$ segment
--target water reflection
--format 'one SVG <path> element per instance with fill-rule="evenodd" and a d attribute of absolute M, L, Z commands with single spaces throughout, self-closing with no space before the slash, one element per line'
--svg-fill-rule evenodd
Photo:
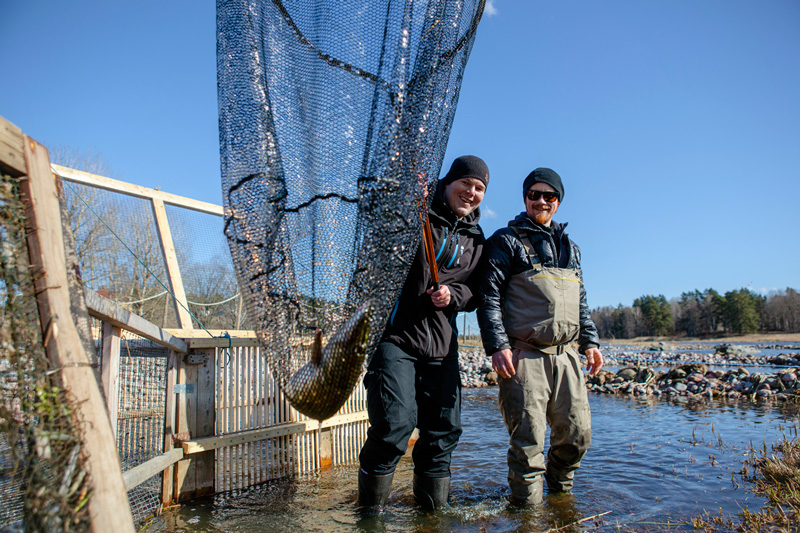
<path fill-rule="evenodd" d="M 149 531 L 191 532 L 244 531 L 406 532 L 435 533 L 454 531 L 544 531 L 610 512 L 566 530 L 579 531 L 599 526 L 599 530 L 655 531 L 691 529 L 686 521 L 704 512 L 736 514 L 742 508 L 756 509 L 763 502 L 734 483 L 748 445 L 772 444 L 784 434 L 797 435 L 797 406 L 683 402 L 677 403 L 657 399 L 590 395 L 593 423 L 593 443 L 577 474 L 574 495 L 547 495 L 542 507 L 519 509 L 507 503 L 506 466 L 507 435 L 496 401 L 497 389 L 465 389 L 463 410 L 464 434 L 453 460 L 451 507 L 429 514 L 415 510 L 411 490 L 412 464 L 405 458 L 398 468 L 388 509 L 380 515 L 362 516 L 355 511 L 356 466 L 348 467 L 296 480 L 270 484 L 169 511 L 150 526 Z"/>

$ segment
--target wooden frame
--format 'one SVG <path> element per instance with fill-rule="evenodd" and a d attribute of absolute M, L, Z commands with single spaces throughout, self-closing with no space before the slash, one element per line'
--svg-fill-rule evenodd
<path fill-rule="evenodd" d="M 94 493 L 88 502 L 92 531 L 133 531 L 133 521 L 111 426 L 103 398 L 88 355 L 85 351 L 70 306 L 70 298 L 58 195 L 46 148 L 23 133 L 17 127 L 0 117 L 0 167 L 20 178 L 20 189 L 28 206 L 26 214 L 29 257 L 33 275 L 46 354 L 58 372 L 61 383 L 75 401 L 73 407 L 83 424 L 81 437 L 87 467 Z"/>
<path fill-rule="evenodd" d="M 177 301 L 187 304 L 165 205 L 173 206 L 222 217 L 223 207 L 52 164 L 53 169 L 66 180 L 150 201 L 175 302 L 180 328 L 162 329 L 91 291 L 85 291 L 90 314 L 108 324 L 112 342 L 114 329 L 128 330 L 169 348 L 166 375 L 165 429 L 162 454 L 124 474 L 129 487 L 163 470 L 161 502 L 183 501 L 219 490 L 240 489 L 261 482 L 356 460 L 368 423 L 363 390 L 358 389 L 339 414 L 321 425 L 292 410 L 275 383 L 258 348 L 259 342 L 254 331 L 193 329 L 191 316 Z M 233 465 L 235 472 L 225 479 L 226 474 L 215 469 L 226 470 Z M 105 379 L 111 389 L 113 369 Z M 197 364 L 199 354 L 205 354 L 206 362 Z"/>
<path fill-rule="evenodd" d="M 183 284 L 166 212 L 165 205 L 172 205 L 222 217 L 223 213 L 221 206 L 176 195 L 73 169 L 59 165 L 51 165 L 54 171 L 63 178 L 73 182 L 135 197 L 149 200 L 153 210 L 154 218 L 161 247 L 165 262 L 170 291 L 173 296 L 173 303 L 180 327 L 186 329 L 192 329 L 193 325 Z"/>

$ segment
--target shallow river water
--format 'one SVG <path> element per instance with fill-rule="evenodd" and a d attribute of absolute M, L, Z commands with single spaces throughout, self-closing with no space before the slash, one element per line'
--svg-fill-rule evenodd
<path fill-rule="evenodd" d="M 795 406 L 775 405 L 707 403 L 699 404 L 590 394 L 593 433 L 591 447 L 576 476 L 576 485 L 573 495 L 545 496 L 545 502 L 538 508 L 519 509 L 508 505 L 505 456 L 508 438 L 497 405 L 497 388 L 463 389 L 463 435 L 453 459 L 451 506 L 429 515 L 413 507 L 410 459 L 404 458 L 396 473 L 388 510 L 376 516 L 361 517 L 355 509 L 357 466 L 341 468 L 289 482 L 275 483 L 169 510 L 148 527 L 148 531 L 190 532 L 255 531 L 285 532 L 308 531 L 335 532 L 468 532 L 545 531 L 604 514 L 561 531 L 647 531 L 690 530 L 689 520 L 704 513 L 736 515 L 742 508 L 758 509 L 763 500 L 744 490 L 738 473 L 749 447 L 771 446 L 778 438 L 798 435 L 798 410 Z"/>

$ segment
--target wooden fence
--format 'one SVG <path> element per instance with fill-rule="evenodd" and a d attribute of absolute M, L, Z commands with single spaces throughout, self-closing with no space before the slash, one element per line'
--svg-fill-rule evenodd
<path fill-rule="evenodd" d="M 120 424 L 118 407 L 121 403 L 113 369 L 119 369 L 119 357 L 124 357 L 118 334 L 127 331 L 162 345 L 169 350 L 165 391 L 166 398 L 163 448 L 157 456 L 125 473 L 128 490 L 164 471 L 160 503 L 187 501 L 200 496 L 243 488 L 273 480 L 355 462 L 367 433 L 366 394 L 359 386 L 336 415 L 320 424 L 299 413 L 290 406 L 272 378 L 253 332 L 235 332 L 230 338 L 212 337 L 204 330 L 163 330 L 91 291 L 86 292 L 90 315 L 103 321 L 105 331 L 111 334 L 103 338 L 102 376 L 111 419 Z"/>
<path fill-rule="evenodd" d="M 220 218 L 218 230 L 222 231 L 222 207 L 59 166 L 52 166 L 61 179 L 149 200 L 152 205 L 180 328 L 162 329 L 93 291 L 85 291 L 90 315 L 102 321 L 102 378 L 110 417 L 115 428 L 120 424 L 119 362 L 122 351 L 121 336 L 126 330 L 168 348 L 166 371 L 163 445 L 159 454 L 124 474 L 128 490 L 164 471 L 161 503 L 179 502 L 214 493 L 244 488 L 269 481 L 333 466 L 356 462 L 367 431 L 366 397 L 362 387 L 357 387 L 339 413 L 321 425 L 292 409 L 273 379 L 253 331 L 226 331 L 227 337 L 219 330 L 194 329 L 187 302 L 165 204 L 210 214 Z M 136 413 L 128 412 L 126 418 L 135 417 Z M 153 416 L 148 411 L 141 416 Z"/>
<path fill-rule="evenodd" d="M 366 437 L 367 421 L 365 392 L 359 386 L 337 415 L 321 424 L 298 413 L 290 406 L 275 383 L 252 331 L 227 331 L 231 338 L 221 337 L 222 331 L 194 329 L 165 205 L 217 216 L 222 233 L 222 207 L 48 163 L 47 151 L 0 116 L 0 168 L 18 175 L 30 175 L 32 184 L 45 184 L 49 189 L 34 193 L 34 204 L 45 198 L 51 203 L 61 180 L 150 201 L 166 272 L 164 283 L 168 286 L 179 328 L 165 330 L 91 289 L 83 290 L 87 312 L 99 322 L 95 341 L 101 344 L 101 389 L 91 370 L 83 362 L 64 368 L 65 380 L 80 379 L 82 409 L 92 411 L 85 415 L 88 420 L 105 419 L 94 423 L 95 431 L 87 445 L 92 449 L 93 471 L 98 472 L 99 491 L 92 500 L 93 527 L 101 531 L 109 523 L 118 524 L 120 507 L 114 496 L 121 489 L 133 490 L 152 478 L 161 477 L 160 493 L 150 512 L 155 512 L 157 505 L 184 501 L 203 495 L 249 487 L 267 481 L 354 462 Z M 121 357 L 132 358 L 130 335 L 163 348 L 163 366 L 151 365 L 162 381 L 164 402 L 153 408 L 134 405 L 127 396 L 143 393 L 130 384 L 123 389 L 120 382 Z M 119 461 L 103 452 L 115 438 L 120 450 L 128 446 L 145 446 L 151 458 L 126 470 L 120 482 Z M 42 277 L 44 309 L 69 303 L 66 281 Z M 157 437 L 144 436 L 141 428 L 129 431 L 125 425 L 138 418 L 161 419 Z M 50 211 L 47 229 L 40 220 L 39 235 L 49 235 L 55 224 L 61 232 L 57 206 L 47 204 Z M 50 343 L 48 350 L 58 362 L 64 358 L 55 351 L 65 342 L 62 328 L 62 344 Z M 63 260 L 48 269 L 47 274 L 66 271 Z M 105 398 L 107 410 L 93 398 Z"/>

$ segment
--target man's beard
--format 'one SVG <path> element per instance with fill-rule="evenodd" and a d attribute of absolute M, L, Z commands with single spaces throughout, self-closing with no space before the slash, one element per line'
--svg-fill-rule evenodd
<path fill-rule="evenodd" d="M 534 218 L 534 222 L 542 225 L 546 225 L 551 221 L 553 215 L 551 211 L 544 212 L 537 212 Z"/>

